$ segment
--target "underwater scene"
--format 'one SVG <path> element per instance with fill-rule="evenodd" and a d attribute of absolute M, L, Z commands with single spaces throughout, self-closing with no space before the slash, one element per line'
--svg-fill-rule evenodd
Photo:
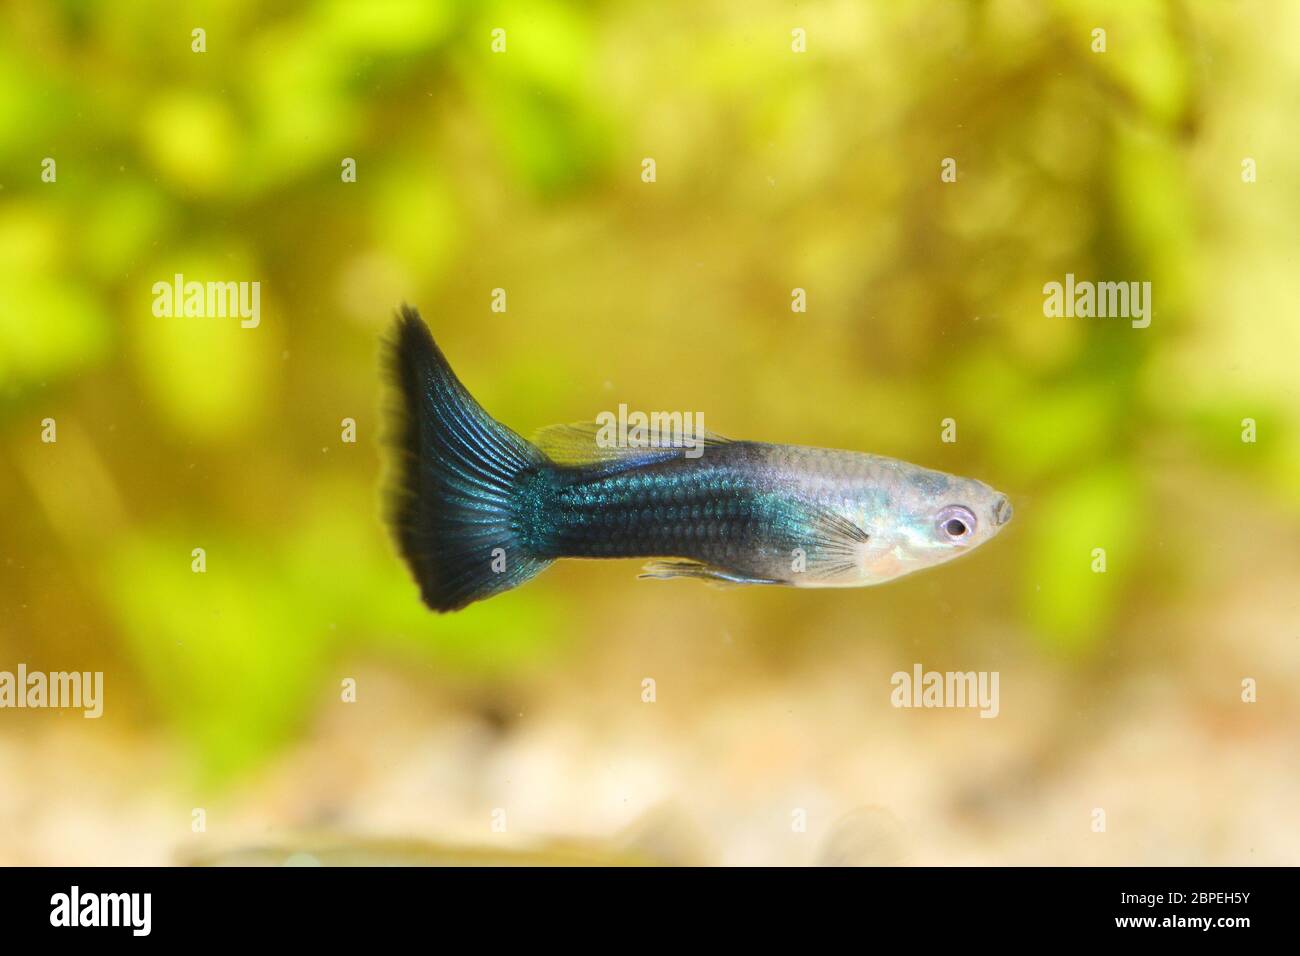
<path fill-rule="evenodd" d="M 1300 860 L 1300 138 L 1300 4 L 1080 0 L 502 3 L 461 0 L 96 4 L 0 3 L 0 865 L 106 865 L 1290 865 Z"/>

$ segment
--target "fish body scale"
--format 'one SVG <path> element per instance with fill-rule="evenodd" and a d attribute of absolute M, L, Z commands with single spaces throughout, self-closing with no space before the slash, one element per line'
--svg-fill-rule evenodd
<path fill-rule="evenodd" d="M 552 543 L 556 557 L 629 557 L 678 556 L 709 560 L 734 556 L 763 537 L 761 492 L 753 477 L 734 465 L 699 465 L 688 460 L 675 460 L 614 474 L 599 475 L 568 474 L 556 490 L 550 511 Z"/>
<path fill-rule="evenodd" d="M 821 455 L 818 450 L 740 442 L 707 449 L 700 459 L 677 457 L 613 471 L 600 467 L 563 469 L 543 510 L 545 531 L 535 542 L 537 553 L 545 557 L 634 558 L 672 557 L 693 560 L 739 576 L 780 581 L 789 581 L 796 552 L 818 558 L 818 536 L 808 516 L 826 510 L 857 524 L 883 496 L 862 481 L 868 463 Z"/>

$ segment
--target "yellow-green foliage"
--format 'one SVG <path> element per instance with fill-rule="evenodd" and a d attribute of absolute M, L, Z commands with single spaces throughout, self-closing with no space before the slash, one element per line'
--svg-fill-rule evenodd
<path fill-rule="evenodd" d="M 504 679 L 675 606 L 709 608 L 706 590 L 636 584 L 631 570 L 553 571 L 523 589 L 451 617 L 427 615 L 380 528 L 377 343 L 398 302 L 419 304 L 464 380 L 492 413 L 521 432 L 617 407 L 696 409 L 723 435 L 871 450 L 982 478 L 1012 495 L 1017 521 L 957 575 L 928 588 L 984 587 L 997 633 L 1082 657 L 1117 639 L 1148 595 L 1138 578 L 1170 574 L 1198 533 L 1154 505 L 1163 485 L 1196 489 L 1209 473 L 1258 495 L 1292 522 L 1300 508 L 1295 229 L 1300 203 L 1294 109 L 1300 6 L 1279 3 L 1258 14 L 1222 3 L 952 2 L 473 3 L 439 0 L 327 3 L 14 3 L 0 13 L 0 541 L 0 649 L 95 639 L 220 774 L 246 765 L 301 725 L 306 703 L 334 694 L 345 662 L 387 654 L 450 681 Z M 174 275 L 262 282 L 262 325 L 154 316 L 151 285 Z M 1042 285 L 1071 273 L 1088 280 L 1152 281 L 1153 325 L 1044 317 Z M 761 596 L 773 619 L 813 630 L 838 602 L 859 601 L 861 618 L 928 602 L 933 591 L 905 583 L 865 594 Z M 59 420 L 59 445 L 40 446 L 40 421 Z M 1243 417 L 1259 420 L 1258 443 L 1239 441 Z M 940 421 L 957 419 L 959 442 L 940 443 Z M 358 443 L 339 442 L 342 418 L 358 421 Z M 193 547 L 207 549 L 207 573 L 190 572 Z M 807 289 L 808 312 L 789 311 L 793 288 Z M 488 309 L 496 287 L 509 290 L 507 313 Z M 1094 547 L 1108 550 L 1107 573 L 1089 570 Z M 939 181 L 944 157 L 958 160 L 957 182 Z M 1257 160 L 1258 182 L 1242 183 L 1243 158 Z M 1107 28 L 1107 52 L 1090 50 L 1095 27 Z M 806 30 L 807 53 L 791 52 L 793 28 Z M 657 182 L 640 181 L 644 158 L 656 159 Z M 44 158 L 57 161 L 57 183 L 41 181 Z M 206 30 L 206 53 L 191 52 L 193 29 Z M 506 30 L 507 52 L 492 52 L 492 30 Z"/>

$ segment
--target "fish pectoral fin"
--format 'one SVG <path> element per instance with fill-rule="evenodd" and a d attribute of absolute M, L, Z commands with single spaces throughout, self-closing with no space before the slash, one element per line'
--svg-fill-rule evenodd
<path fill-rule="evenodd" d="M 797 533 L 793 533 L 787 543 L 791 552 L 798 548 L 802 553 L 806 580 L 824 584 L 850 582 L 860 577 L 864 551 L 870 540 L 870 535 L 849 518 L 825 506 L 807 503 L 796 506 L 791 526 L 802 529 Z"/>
<path fill-rule="evenodd" d="M 617 440 L 607 441 L 610 426 L 595 421 L 548 426 L 535 433 L 532 440 L 551 460 L 560 465 L 575 466 L 603 465 L 608 466 L 629 467 L 661 460 L 681 457 L 691 448 L 698 449 L 728 443 L 729 439 L 706 431 L 702 433 L 658 435 L 653 445 L 637 446 L 619 446 Z"/>
<path fill-rule="evenodd" d="M 870 535 L 850 519 L 829 508 L 821 506 L 810 506 L 807 511 L 806 524 L 810 543 L 820 551 L 850 555 L 869 541 Z"/>
<path fill-rule="evenodd" d="M 702 562 L 689 559 L 653 560 L 644 565 L 643 572 L 638 577 L 644 579 L 668 579 L 677 577 L 702 579 L 720 585 L 772 585 L 783 583 L 773 579 L 751 577 Z"/>

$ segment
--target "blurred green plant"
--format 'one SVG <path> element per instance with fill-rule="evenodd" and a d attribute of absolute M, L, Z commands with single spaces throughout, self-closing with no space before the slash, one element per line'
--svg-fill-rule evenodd
<path fill-rule="evenodd" d="M 618 403 L 701 408 L 725 431 L 746 437 L 856 446 L 987 478 L 1016 500 L 1017 521 L 980 573 L 1016 581 L 1001 624 L 1026 629 L 1047 653 L 1088 656 L 1122 631 L 1140 569 L 1159 565 L 1151 516 L 1153 455 L 1188 484 L 1210 468 L 1300 514 L 1300 400 L 1293 382 L 1295 274 L 1289 237 L 1300 195 L 1277 171 L 1248 186 L 1237 175 L 1247 148 L 1281 171 L 1295 158 L 1289 102 L 1260 58 L 1287 63 L 1288 12 L 1252 20 L 1210 3 L 820 4 L 792 14 L 784 4 L 508 4 L 415 0 L 257 5 L 84 4 L 9 4 L 0 14 L 0 433 L 15 463 L 0 463 L 0 498 L 24 516 L 9 553 L 58 552 L 70 587 L 98 593 L 109 628 L 154 698 L 218 776 L 246 767 L 302 725 L 303 704 L 336 685 L 340 661 L 359 649 L 406 655 L 451 679 L 495 681 L 561 652 L 590 594 L 542 583 L 452 617 L 426 615 L 374 519 L 376 342 L 393 305 L 418 301 L 487 405 L 520 431 Z M 266 320 L 258 330 L 151 315 L 151 284 L 177 273 L 263 282 Z M 1043 317 L 1041 286 L 1066 274 L 1154 283 L 1152 328 Z M 74 423 L 81 483 L 36 466 L 37 423 L 48 414 Z M 0 580 L 0 605 L 18 630 L 28 623 L 45 565 L 17 560 Z M 651 615 L 662 592 L 630 591 L 619 597 Z M 364 441 L 340 447 L 337 422 L 358 419 Z M 509 313 L 488 312 L 489 290 L 509 285 Z M 939 421 L 957 418 L 961 442 L 940 444 Z M 792 287 L 808 289 L 809 313 L 789 313 Z M 206 546 L 210 570 L 191 574 L 187 554 Z M 1259 419 L 1259 442 L 1239 440 L 1242 418 Z M 807 29 L 808 53 L 789 51 L 793 26 Z M 942 158 L 958 160 L 957 182 L 939 181 Z M 658 160 L 658 182 L 640 182 L 644 157 Z M 1105 54 L 1090 49 L 1099 22 L 1109 30 Z M 1095 547 L 1107 549 L 1107 572 L 1091 570 Z M 343 159 L 356 160 L 357 182 L 340 180 Z M 206 53 L 190 49 L 197 25 L 206 30 Z"/>

